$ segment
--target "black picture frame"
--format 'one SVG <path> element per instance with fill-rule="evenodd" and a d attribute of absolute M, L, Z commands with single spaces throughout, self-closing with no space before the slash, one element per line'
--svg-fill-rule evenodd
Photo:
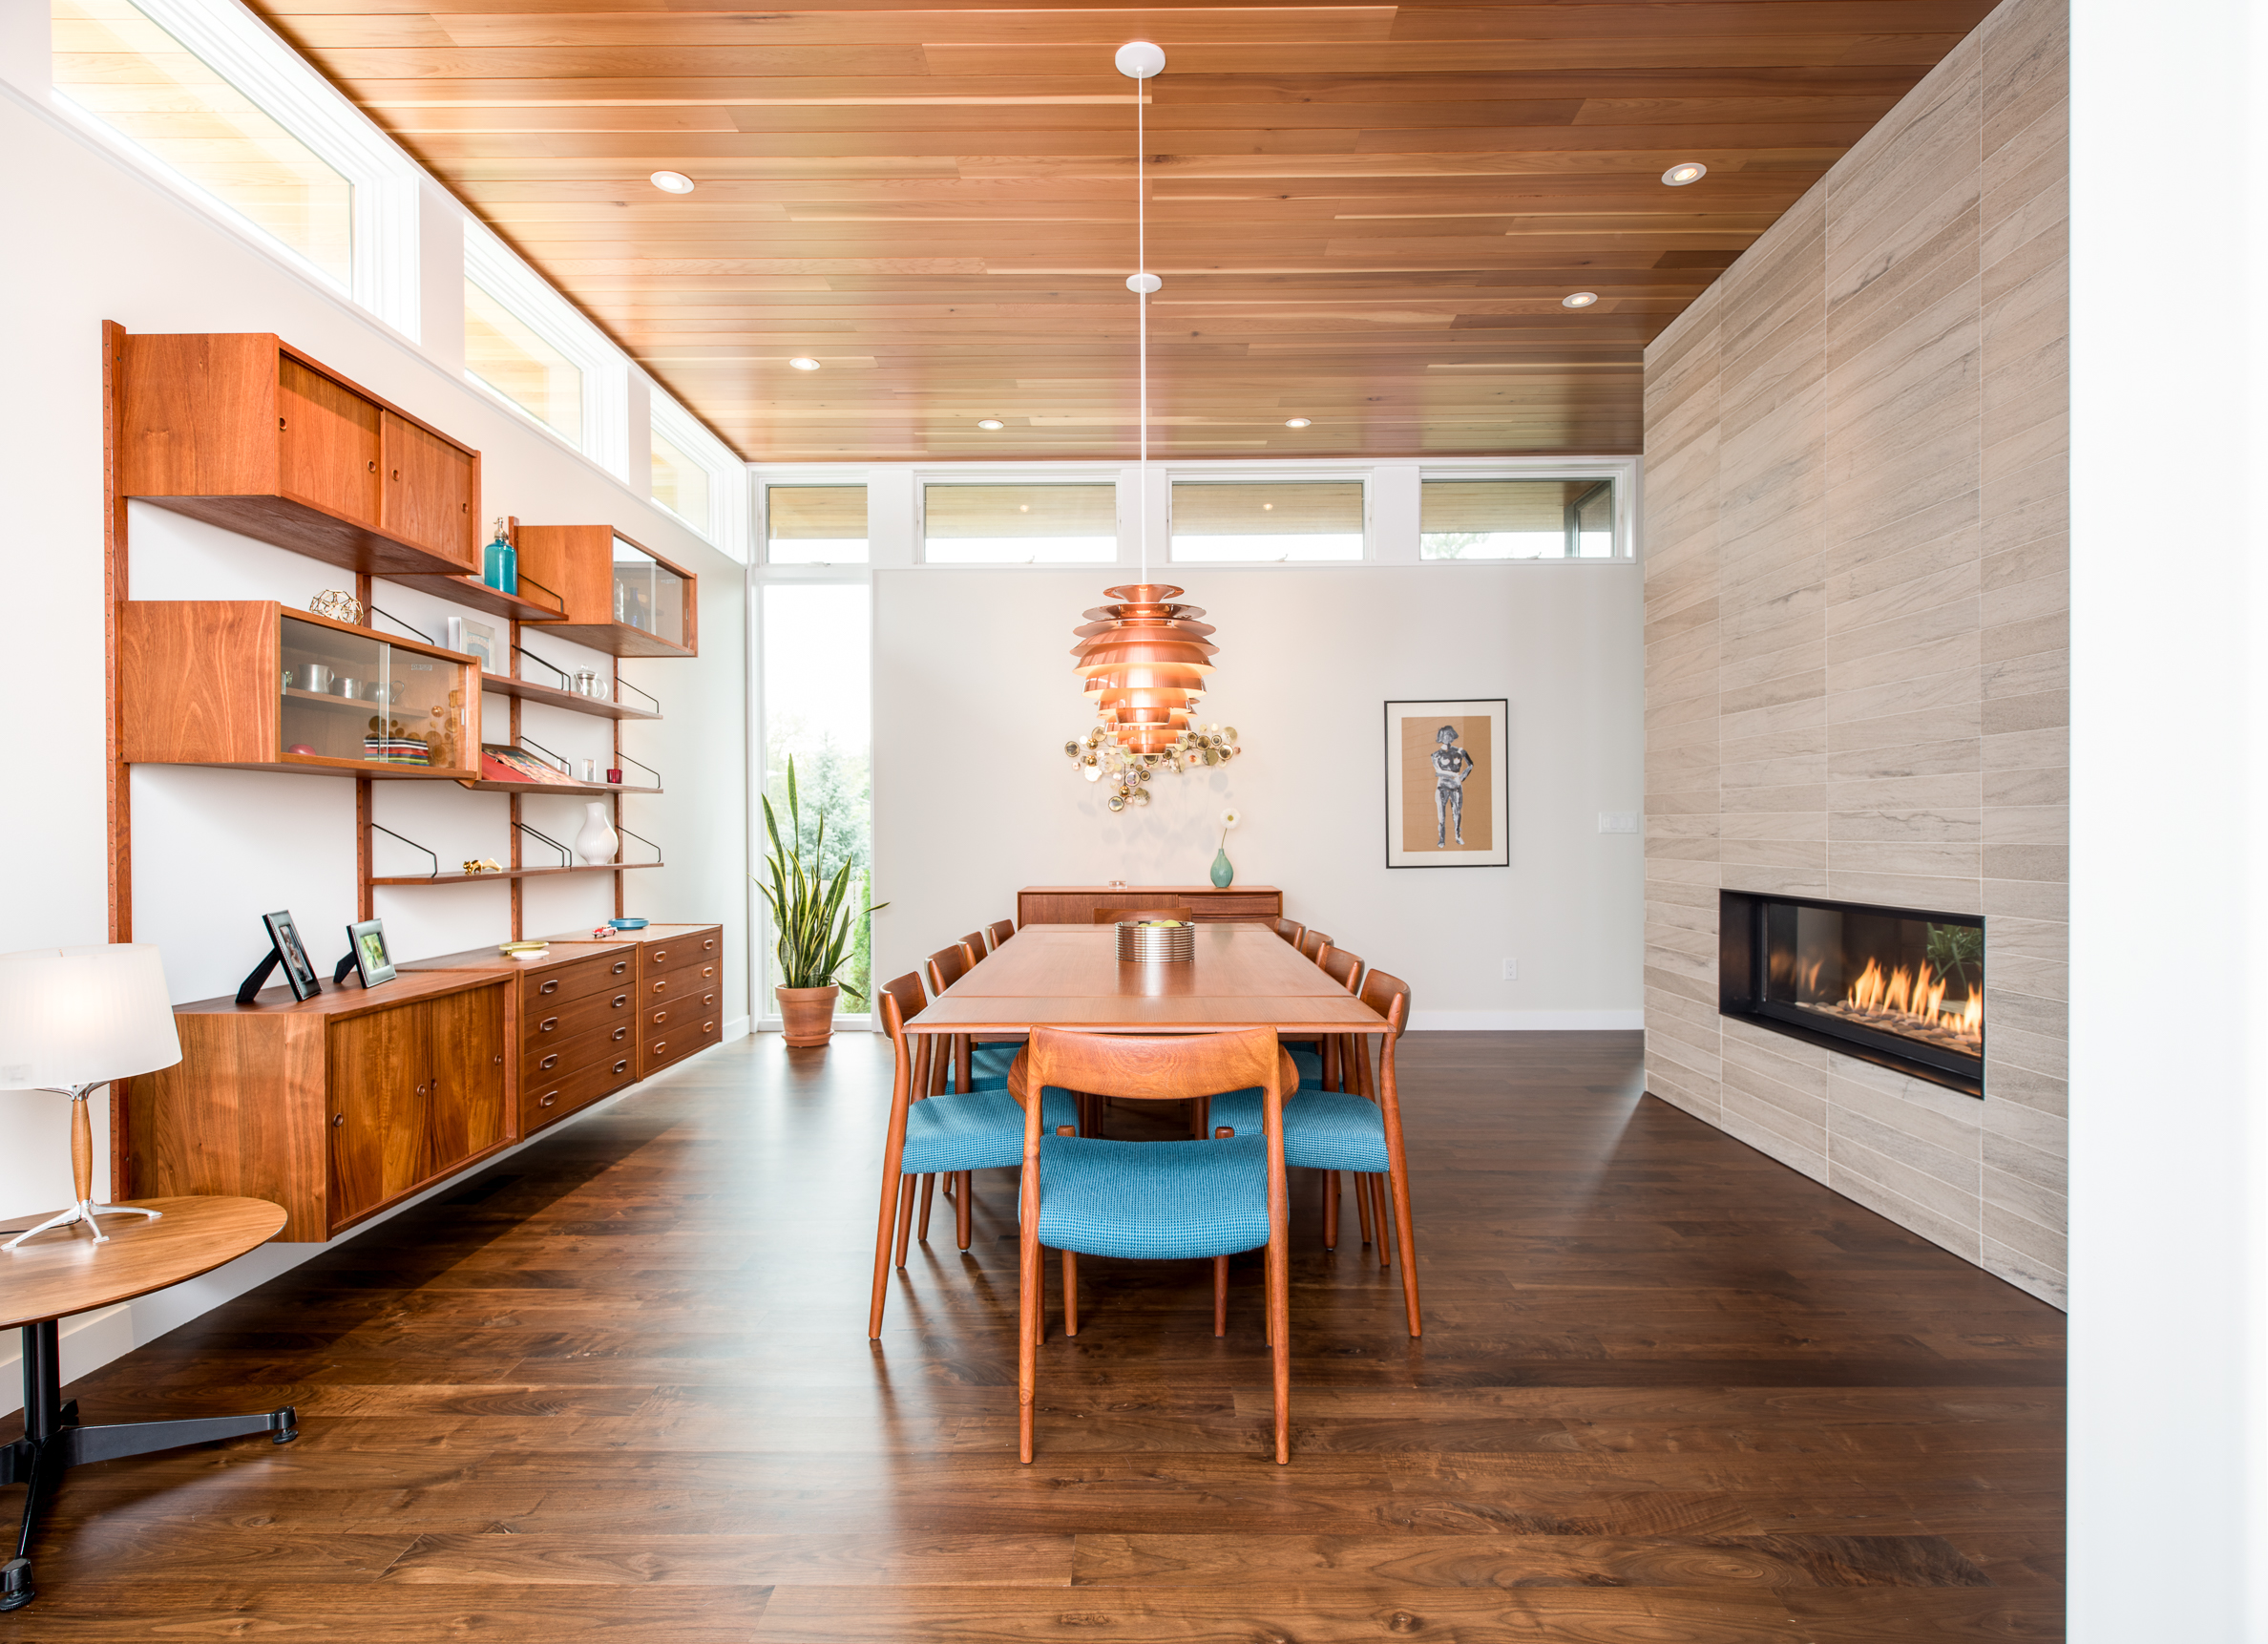
<path fill-rule="evenodd" d="M 1510 864 L 1511 792 L 1509 701 L 1505 698 L 1396 699 L 1385 701 L 1383 728 L 1385 865 L 1388 869 L 1507 868 Z M 1440 843 L 1411 842 L 1410 805 L 1424 809 L 1405 767 L 1403 721 L 1418 727 L 1421 739 L 1429 726 L 1453 738 L 1461 726 L 1471 756 L 1468 761 L 1467 793 L 1486 793 L 1485 807 L 1469 807 L 1435 820 Z M 1462 833 L 1469 819 L 1485 829 L 1486 839 L 1466 840 Z"/>
<path fill-rule="evenodd" d="M 252 1002 L 271 973 L 280 965 L 295 1001 L 307 1001 L 322 992 L 322 984 L 289 910 L 280 910 L 262 915 L 262 924 L 270 943 L 269 953 L 246 979 L 238 995 L 240 1004 Z"/>
<path fill-rule="evenodd" d="M 349 965 L 358 973 L 362 986 L 367 989 L 393 980 L 398 976 L 386 942 L 382 920 L 372 919 L 349 924 L 346 928 L 350 951 L 341 965 L 341 976 Z"/>

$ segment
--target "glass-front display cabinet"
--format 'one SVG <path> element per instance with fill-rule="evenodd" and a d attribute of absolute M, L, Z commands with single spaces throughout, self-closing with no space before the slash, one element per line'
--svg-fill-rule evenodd
<path fill-rule="evenodd" d="M 262 601 L 132 601 L 119 633 L 123 757 L 129 762 L 192 764 L 400 778 L 477 778 L 480 666 L 470 657 Z"/>
<path fill-rule="evenodd" d="M 542 628 L 613 656 L 687 657 L 697 654 L 697 577 L 609 526 L 521 526 L 514 535 L 522 574 L 561 593 L 565 608 L 563 620 L 546 622 Z"/>

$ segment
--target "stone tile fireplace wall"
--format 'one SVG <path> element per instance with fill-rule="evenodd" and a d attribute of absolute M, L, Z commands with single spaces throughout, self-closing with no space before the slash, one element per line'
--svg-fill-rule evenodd
<path fill-rule="evenodd" d="M 2065 1301 L 2067 738 L 2067 511 L 2066 10 L 2062 0 L 2006 0 L 1647 351 L 1647 1061 L 1649 1090 L 2037 1296 Z M 1988 1048 L 1982 1102 L 1717 1015 L 1717 916 L 1721 887 L 1985 915 Z"/>

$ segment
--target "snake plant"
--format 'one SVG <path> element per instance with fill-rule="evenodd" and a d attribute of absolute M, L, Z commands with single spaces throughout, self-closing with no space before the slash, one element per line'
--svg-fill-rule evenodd
<path fill-rule="evenodd" d="M 767 901 L 778 937 L 776 951 L 783 986 L 798 989 L 839 985 L 855 1003 L 866 1004 L 867 997 L 838 979 L 838 973 L 853 958 L 857 926 L 877 907 L 872 903 L 857 911 L 845 906 L 852 867 L 847 860 L 830 880 L 824 877 L 820 864 L 826 826 L 825 812 L 819 812 L 808 867 L 801 854 L 802 830 L 794 761 L 788 762 L 787 784 L 792 847 L 784 843 L 769 796 L 762 799 L 766 827 L 771 849 L 766 860 L 771 883 L 758 883 Z"/>

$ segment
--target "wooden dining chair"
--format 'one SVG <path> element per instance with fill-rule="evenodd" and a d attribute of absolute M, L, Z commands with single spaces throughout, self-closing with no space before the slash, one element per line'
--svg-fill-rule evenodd
<path fill-rule="evenodd" d="M 1285 1149 L 1288 1166 L 1326 1171 L 1326 1245 L 1334 1246 L 1337 1227 L 1336 1173 L 1352 1174 L 1366 1243 L 1374 1231 L 1381 1266 L 1392 1265 L 1386 1230 L 1391 1219 L 1402 1267 L 1402 1284 L 1411 1337 L 1422 1334 L 1414 1255 L 1414 1233 L 1396 1066 L 1396 1043 L 1408 1026 L 1410 986 L 1399 978 L 1372 969 L 1365 976 L 1360 998 L 1386 1022 L 1375 1074 L 1365 1035 L 1352 1035 L 1355 1047 L 1350 1059 L 1353 1089 L 1324 1090 L 1305 1083 L 1285 1107 Z M 1234 1127 L 1240 1134 L 1261 1120 L 1261 1107 L 1248 1090 L 1210 1103 L 1210 1121 Z"/>
<path fill-rule="evenodd" d="M 1334 944 L 1334 938 L 1312 928 L 1306 928 L 1295 944 L 1301 954 L 1319 966 L 1323 963 L 1325 955 Z"/>
<path fill-rule="evenodd" d="M 954 1035 L 954 1088 L 965 1090 L 981 1086 L 984 1083 L 1002 1079 L 1023 1043 L 1022 1036 L 982 1037 Z M 933 995 L 940 995 L 985 958 L 981 934 L 972 934 L 952 946 L 928 956 L 926 967 Z"/>
<path fill-rule="evenodd" d="M 1360 980 L 1365 965 L 1360 957 L 1343 949 L 1333 947 L 1326 950 L 1320 968 L 1351 995 L 1358 995 Z M 1343 1089 L 1348 1087 L 1341 1070 L 1343 1063 L 1353 1054 L 1351 1036 L 1332 1035 L 1321 1041 L 1321 1081 L 1325 1088 Z"/>
<path fill-rule="evenodd" d="M 877 988 L 876 1003 L 895 1057 L 890 1117 L 886 1133 L 870 1316 L 870 1340 L 880 1337 L 891 1268 L 905 1268 L 911 1238 L 914 1197 L 911 1184 L 918 1176 L 927 1188 L 940 1172 L 955 1179 L 957 1248 L 968 1251 L 973 1238 L 971 1175 L 975 1170 L 1014 1167 L 1020 1162 L 1023 1121 L 1019 1104 L 1001 1082 L 992 1087 L 959 1092 L 934 1089 L 949 1046 L 939 1036 L 909 1033 L 906 1026 L 927 1004 L 919 979 L 911 972 Z M 1068 1096 L 1049 1095 L 1045 1114 L 1058 1124 L 1076 1125 L 1077 1106 Z M 925 1218 L 929 1195 L 922 1193 Z"/>
<path fill-rule="evenodd" d="M 973 955 L 973 962 L 981 962 L 992 951 L 984 931 L 980 929 L 963 936 L 958 943 Z"/>
<path fill-rule="evenodd" d="M 993 950 L 997 952 L 1000 946 L 1014 936 L 1017 928 L 1012 920 L 1003 919 L 993 922 L 987 929 Z"/>
<path fill-rule="evenodd" d="M 1298 1083 L 1270 1028 L 1218 1034 L 1120 1038 L 1038 1027 L 1010 1080 L 1025 1101 L 1019 1240 L 1018 1406 L 1020 1460 L 1034 1459 L 1038 1348 L 1045 1323 L 1041 1249 L 1061 1252 L 1067 1332 L 1076 1328 L 1078 1254 L 1138 1259 L 1213 1259 L 1217 1275 L 1227 1255 L 1266 1247 L 1268 1340 L 1272 1354 L 1275 1460 L 1288 1464 L 1290 1368 L 1288 1206 L 1283 1147 L 1285 1101 Z M 1075 1090 L 1137 1102 L 1180 1101 L 1226 1092 L 1256 1099 L 1260 1123 L 1221 1139 L 1126 1143 L 1061 1134 L 1043 1109 L 1059 1093 Z"/>
<path fill-rule="evenodd" d="M 1296 921 L 1279 917 L 1272 920 L 1272 928 L 1279 937 L 1288 943 L 1296 946 L 1304 933 L 1305 927 Z"/>

